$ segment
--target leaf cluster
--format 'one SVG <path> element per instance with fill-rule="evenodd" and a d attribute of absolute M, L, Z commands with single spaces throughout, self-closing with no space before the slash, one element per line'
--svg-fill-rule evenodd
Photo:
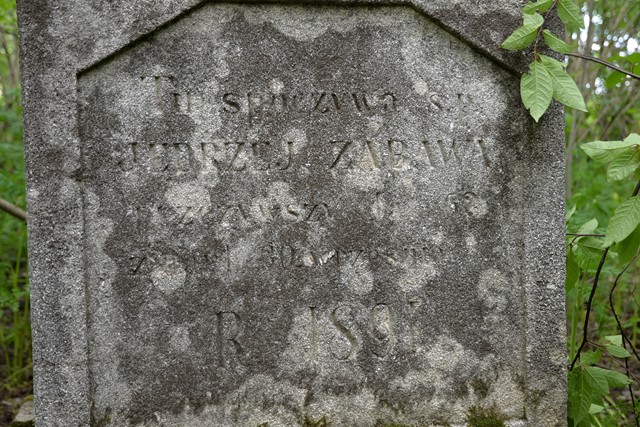
<path fill-rule="evenodd" d="M 610 394 L 610 388 L 616 388 L 628 386 L 631 382 L 630 378 L 623 373 L 615 370 L 605 369 L 594 365 L 601 361 L 602 351 L 598 350 L 593 352 L 585 352 L 581 359 L 581 363 L 574 368 L 569 374 L 569 402 L 568 411 L 573 427 L 591 427 L 593 416 L 604 411 L 606 405 L 603 399 Z M 621 358 L 628 358 L 631 354 L 622 347 L 622 336 L 607 336 L 601 346 L 610 355 Z"/>
<path fill-rule="evenodd" d="M 549 48 L 556 52 L 564 54 L 571 52 L 574 48 L 548 29 L 544 29 L 545 19 L 539 12 L 546 12 L 546 17 L 556 6 L 558 15 L 568 30 L 584 27 L 580 10 L 573 0 L 540 0 L 527 4 L 523 10 L 523 25 L 514 31 L 503 43 L 500 47 L 510 50 L 524 50 L 534 44 L 533 52 L 534 60 L 529 66 L 529 72 L 522 75 L 521 82 L 521 97 L 525 106 L 537 122 L 544 113 L 553 99 L 569 107 L 583 111 L 587 111 L 583 96 L 574 81 L 565 69 L 565 64 L 550 57 L 539 53 L 538 45 L 541 37 Z"/>
<path fill-rule="evenodd" d="M 592 285 L 592 289 L 577 286 L 584 274 L 596 274 L 596 279 L 600 271 L 617 277 L 611 292 L 614 290 L 622 273 L 613 266 L 627 265 L 621 270 L 624 272 L 636 256 L 640 247 L 640 199 L 637 189 L 632 197 L 618 205 L 608 222 L 605 234 L 598 230 L 599 224 L 595 217 L 581 224 L 576 232 L 568 236 L 568 250 L 566 262 L 566 285 L 567 293 L 579 301 L 586 301 L 585 295 L 579 295 L 583 289 L 591 294 L 586 310 L 591 310 L 591 298 L 596 289 L 597 279 Z M 594 366 L 599 363 L 603 353 L 614 359 L 627 359 L 631 354 L 623 345 L 623 335 L 607 336 L 599 345 L 589 341 L 591 345 L 597 347 L 596 351 L 581 352 L 582 344 L 577 352 L 578 363 L 569 374 L 569 411 L 570 425 L 577 427 L 586 427 L 599 424 L 595 417 L 607 408 L 606 402 L 609 398 L 610 388 L 627 386 L 632 381 L 623 373 Z M 581 145 L 582 149 L 596 165 L 603 165 L 606 169 L 607 180 L 614 183 L 625 180 L 632 176 L 640 168 L 640 134 L 631 134 L 622 141 L 594 141 Z M 604 315 L 602 306 L 596 306 L 595 311 L 597 323 L 601 323 Z M 575 205 L 567 214 L 567 222 L 570 222 L 576 210 Z M 604 265 L 605 260 L 617 261 Z M 624 333 L 621 326 L 620 333 Z"/>
<path fill-rule="evenodd" d="M 640 167 L 640 134 L 631 134 L 622 141 L 595 141 L 584 144 L 580 147 L 596 162 L 607 165 L 607 176 L 610 181 L 621 181 L 632 175 Z M 634 232 L 640 224 L 640 196 L 636 195 L 622 203 L 616 208 L 609 222 L 603 246 L 608 247 L 614 244 L 622 242 Z"/>

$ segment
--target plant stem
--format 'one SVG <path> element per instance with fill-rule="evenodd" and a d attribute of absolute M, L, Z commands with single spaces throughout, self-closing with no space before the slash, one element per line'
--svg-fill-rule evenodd
<path fill-rule="evenodd" d="M 585 319 L 583 327 L 583 336 L 582 341 L 573 359 L 569 369 L 570 371 L 574 369 L 575 364 L 579 358 L 582 351 L 584 347 L 588 340 L 588 326 L 592 303 L 594 298 L 598 283 L 601 272 L 607 257 L 609 250 L 608 246 L 604 251 L 599 263 L 594 280 L 594 283 L 587 303 L 586 310 Z"/>
<path fill-rule="evenodd" d="M 7 201 L 1 198 L 0 199 L 0 209 L 21 220 L 26 221 L 26 212 L 18 207 Z"/>
<path fill-rule="evenodd" d="M 577 53 L 567 53 L 566 55 L 579 58 L 597 63 L 605 66 L 631 77 L 635 79 L 640 80 L 640 75 L 638 75 L 623 69 L 613 64 L 599 58 L 594 57 Z"/>
<path fill-rule="evenodd" d="M 534 62 L 537 60 L 538 56 L 538 46 L 541 34 L 542 34 L 544 28 L 544 24 L 546 23 L 548 17 L 553 9 L 557 6 L 558 0 L 554 0 L 554 2 L 552 5 L 545 14 L 544 16 L 544 20 L 543 24 L 539 27 L 537 32 L 533 50 L 534 56 Z"/>

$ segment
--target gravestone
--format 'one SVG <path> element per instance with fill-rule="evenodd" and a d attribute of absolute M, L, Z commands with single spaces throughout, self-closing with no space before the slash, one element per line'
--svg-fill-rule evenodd
<path fill-rule="evenodd" d="M 290 426 L 324 417 L 332 426 L 463 425 L 471 408 L 497 414 L 513 426 L 565 426 L 565 373 L 563 263 L 563 118 L 555 106 L 536 126 L 519 101 L 519 74 L 527 58 L 496 48 L 518 23 L 521 1 L 485 2 L 471 0 L 388 3 L 223 3 L 188 1 L 39 1 L 20 3 L 28 190 L 36 405 L 38 426 Z"/>

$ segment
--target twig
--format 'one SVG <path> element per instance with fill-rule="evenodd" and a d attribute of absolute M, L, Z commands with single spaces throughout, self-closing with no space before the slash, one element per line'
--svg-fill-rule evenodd
<path fill-rule="evenodd" d="M 544 25 L 547 21 L 547 19 L 551 12 L 556 6 L 558 2 L 558 0 L 554 0 L 554 1 L 552 5 L 548 10 L 544 16 L 544 20 L 543 24 L 539 27 L 537 32 L 533 50 L 534 56 L 534 61 L 537 61 L 538 57 L 538 46 L 540 39 L 540 37 L 543 31 Z"/>
<path fill-rule="evenodd" d="M 0 210 L 2 210 L 21 220 L 26 221 L 26 212 L 20 208 L 1 198 L 0 199 Z"/>
<path fill-rule="evenodd" d="M 638 75 L 623 69 L 613 64 L 599 58 L 594 57 L 577 53 L 567 53 L 566 55 L 579 58 L 598 63 L 605 66 L 631 77 L 635 79 L 640 80 L 640 75 Z"/>
<path fill-rule="evenodd" d="M 583 328 L 583 337 L 582 341 L 570 366 L 569 371 L 573 370 L 575 364 L 579 358 L 583 349 L 585 345 L 588 341 L 588 323 L 590 315 L 591 308 L 593 300 L 597 287 L 600 275 L 605 262 L 609 251 L 609 246 L 604 251 L 599 263 L 594 280 L 594 282 L 587 304 L 586 308 L 585 321 Z"/>

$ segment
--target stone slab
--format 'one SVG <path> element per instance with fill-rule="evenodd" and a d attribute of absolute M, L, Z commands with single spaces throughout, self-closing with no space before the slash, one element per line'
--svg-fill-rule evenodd
<path fill-rule="evenodd" d="M 307 417 L 328 419 L 334 426 L 415 425 L 463 425 L 469 407 L 494 407 L 514 425 L 565 426 L 563 247 L 563 118 L 557 106 L 536 126 L 519 103 L 517 72 L 524 58 L 495 48 L 516 24 L 520 2 L 427 2 L 401 6 L 382 2 L 331 4 L 39 1 L 19 3 L 23 70 L 37 422 L 43 426 L 258 426 L 293 426 Z"/>

